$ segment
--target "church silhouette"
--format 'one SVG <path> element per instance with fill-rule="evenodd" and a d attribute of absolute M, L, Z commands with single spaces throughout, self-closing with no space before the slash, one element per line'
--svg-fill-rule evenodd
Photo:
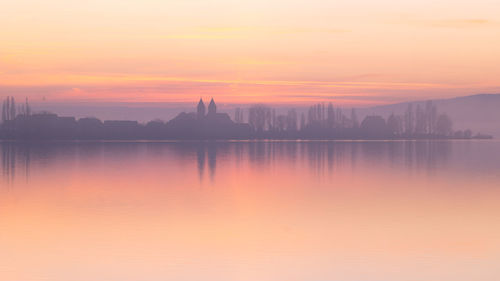
<path fill-rule="evenodd" d="M 179 138 L 205 138 L 236 137 L 242 137 L 250 135 L 251 129 L 248 124 L 238 124 L 232 121 L 230 117 L 227 113 L 218 113 L 216 103 L 212 97 L 207 109 L 201 97 L 197 106 L 197 111 L 189 113 L 183 112 L 178 115 L 167 123 L 166 125 L 169 129 L 174 131 Z"/>

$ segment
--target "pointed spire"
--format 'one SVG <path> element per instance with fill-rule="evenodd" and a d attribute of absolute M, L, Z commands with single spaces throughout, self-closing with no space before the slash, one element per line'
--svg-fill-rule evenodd
<path fill-rule="evenodd" d="M 205 116 L 205 106 L 201 97 L 197 107 L 197 118 L 199 119 L 203 119 Z"/>
<path fill-rule="evenodd" d="M 212 98 L 209 104 L 208 109 L 208 113 L 209 115 L 213 115 L 216 114 L 216 105 L 213 98 Z"/>

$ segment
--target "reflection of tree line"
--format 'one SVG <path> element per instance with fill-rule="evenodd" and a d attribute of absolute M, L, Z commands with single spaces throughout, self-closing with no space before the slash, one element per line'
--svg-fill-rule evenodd
<path fill-rule="evenodd" d="M 441 165 L 445 165 L 451 153 L 453 143 L 446 141 L 409 141 L 389 142 L 381 141 L 359 142 L 333 142 L 324 141 L 316 142 L 250 142 L 238 143 L 216 142 L 208 144 L 202 144 L 198 146 L 198 172 L 202 180 L 207 161 L 212 182 L 216 171 L 217 157 L 220 153 L 233 156 L 227 161 L 234 161 L 235 166 L 246 160 L 252 167 L 268 169 L 276 165 L 288 165 L 288 167 L 305 168 L 318 175 L 332 173 L 337 170 L 350 167 L 353 171 L 357 171 L 359 165 L 364 165 L 368 168 L 376 168 L 384 166 L 412 171 L 423 171 L 427 173 L 432 173 Z"/>
<path fill-rule="evenodd" d="M 15 168 L 16 162 L 15 157 L 16 159 L 15 153 L 16 153 L 14 149 L 13 150 L 10 144 L 2 144 L 2 170 L 4 179 L 8 181 L 8 182 L 12 182 L 15 176 Z"/>
<path fill-rule="evenodd" d="M 2 171 L 4 181 L 13 182 L 17 174 L 29 177 L 31 161 L 43 159 L 45 165 L 50 165 L 51 161 L 59 159 L 71 160 L 77 158 L 81 162 L 91 165 L 102 158 L 132 164 L 142 157 L 156 157 L 161 161 L 184 161 L 191 162 L 194 154 L 200 180 L 204 180 L 205 175 L 208 171 L 209 180 L 214 182 L 218 164 L 217 157 L 224 157 L 228 164 L 237 166 L 246 163 L 257 169 L 264 169 L 283 166 L 292 169 L 306 169 L 319 175 L 323 174 L 334 173 L 339 169 L 351 168 L 354 172 L 358 170 L 360 165 L 371 167 L 387 166 L 397 169 L 416 170 L 430 172 L 446 164 L 452 149 L 453 143 L 448 141 L 391 141 L 336 142 L 320 141 L 294 142 L 285 141 L 259 141 L 255 142 L 195 142 L 163 143 L 82 143 L 78 144 L 66 143 L 62 144 L 54 143 L 50 144 L 24 143 L 0 143 L 2 158 Z M 16 169 L 23 172 L 16 174 Z M 140 154 L 147 151 L 145 155 Z"/>
<path fill-rule="evenodd" d="M 0 145 L 2 152 L 2 171 L 3 179 L 8 183 L 13 183 L 16 176 L 16 169 L 18 169 L 25 174 L 26 181 L 29 177 L 31 157 L 31 153 L 29 145 L 23 145 L 12 143 L 1 143 Z"/>

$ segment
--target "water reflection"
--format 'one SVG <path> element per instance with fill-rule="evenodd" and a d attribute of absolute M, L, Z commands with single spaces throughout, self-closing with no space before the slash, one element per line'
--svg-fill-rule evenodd
<path fill-rule="evenodd" d="M 302 280 L 387 280 L 441 280 L 445 281 L 500 280 L 497 263 L 500 257 L 500 172 L 500 142 L 492 141 L 368 141 L 362 142 L 89 142 L 1 143 L 0 212 L 0 280 L 37 280 L 60 281 L 103 280 L 137 281 L 142 280 L 249 280 L 297 281 Z"/>
<path fill-rule="evenodd" d="M 29 173 L 31 158 L 31 147 L 28 145 L 22 145 L 11 143 L 1 143 L 2 157 L 2 174 L 5 182 L 9 183 L 13 183 L 16 176 L 16 169 L 19 169 L 19 173 L 27 180 L 29 177 Z"/>
<path fill-rule="evenodd" d="M 198 177 L 201 182 L 207 179 L 211 182 L 215 182 L 219 158 L 236 166 L 246 161 L 253 167 L 293 166 L 300 162 L 309 172 L 319 177 L 334 173 L 338 170 L 348 168 L 352 171 L 359 169 L 358 165 L 378 167 L 384 166 L 408 172 L 424 172 L 431 176 L 439 168 L 447 167 L 454 148 L 463 147 L 464 143 L 448 141 L 397 141 L 393 142 L 375 141 L 367 142 L 218 142 L 154 143 L 103 143 L 97 142 L 63 143 L 1 143 L 2 157 L 2 173 L 4 182 L 9 183 L 22 178 L 29 181 L 32 158 L 37 167 L 49 166 L 57 162 L 79 163 L 86 165 L 101 161 L 111 161 L 119 159 L 124 169 L 133 169 L 139 158 L 155 157 L 160 163 L 162 159 L 172 165 L 171 161 L 189 162 L 195 159 Z"/>
<path fill-rule="evenodd" d="M 204 181 L 205 171 L 205 164 L 208 163 L 208 170 L 210 181 L 214 181 L 215 174 L 216 170 L 217 156 L 217 147 L 215 143 L 199 143 L 195 145 L 197 152 L 197 159 L 198 173 L 200 181 Z"/>
<path fill-rule="evenodd" d="M 205 169 L 205 146 L 201 145 L 199 145 L 197 150 L 197 154 L 198 172 L 200 181 L 203 180 L 204 173 Z"/>
<path fill-rule="evenodd" d="M 4 144 L 3 146 L 2 144 L 2 170 L 5 181 L 9 182 L 13 181 L 15 175 L 16 157 L 16 153 L 15 149 L 12 145 L 8 144 Z M 26 165 L 29 166 L 29 164 Z"/>

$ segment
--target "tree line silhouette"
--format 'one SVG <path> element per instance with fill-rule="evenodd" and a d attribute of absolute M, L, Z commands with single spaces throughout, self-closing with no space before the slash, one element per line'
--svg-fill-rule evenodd
<path fill-rule="evenodd" d="M 278 114 L 276 109 L 262 104 L 253 105 L 246 109 L 236 107 L 233 120 L 228 114 L 217 112 L 217 106 L 212 98 L 207 110 L 201 98 L 195 112 L 182 112 L 170 121 L 154 120 L 143 124 L 136 121 L 110 120 L 103 121 L 92 117 L 76 119 L 75 117 L 63 117 L 47 112 L 33 113 L 27 99 L 23 104 L 17 106 L 13 97 L 7 97 L 2 103 L 2 123 L 0 130 L 0 139 L 24 139 L 28 140 L 47 139 L 88 139 L 101 140 L 144 139 L 152 140 L 171 139 L 450 139 L 491 138 L 491 136 L 479 134 L 473 135 L 470 129 L 453 131 L 453 122 L 445 113 L 439 113 L 432 101 L 428 101 L 424 106 L 409 104 L 404 115 L 391 114 L 387 119 L 377 115 L 368 115 L 360 123 L 354 108 L 346 112 L 341 107 L 334 107 L 332 103 L 326 105 L 321 103 L 310 106 L 306 112 L 299 113 L 296 109 L 288 109 L 285 114 Z"/>
<path fill-rule="evenodd" d="M 374 115 L 367 115 L 360 124 L 355 108 L 346 112 L 340 107 L 335 108 L 331 102 L 326 106 L 322 103 L 310 106 L 308 110 L 299 115 L 295 109 L 289 109 L 286 114 L 276 114 L 276 109 L 261 104 L 252 106 L 248 110 L 248 123 L 252 130 L 253 135 L 258 138 L 324 139 L 419 139 L 452 138 L 466 139 L 475 138 L 491 138 L 491 136 L 480 134 L 473 135 L 471 129 L 453 131 L 453 123 L 449 116 L 443 113 L 439 114 L 437 108 L 431 101 L 427 101 L 424 108 L 417 104 L 416 108 L 410 103 L 403 116 L 392 114 L 385 120 L 382 116 Z M 242 108 L 235 108 L 235 121 L 243 123 Z"/>

